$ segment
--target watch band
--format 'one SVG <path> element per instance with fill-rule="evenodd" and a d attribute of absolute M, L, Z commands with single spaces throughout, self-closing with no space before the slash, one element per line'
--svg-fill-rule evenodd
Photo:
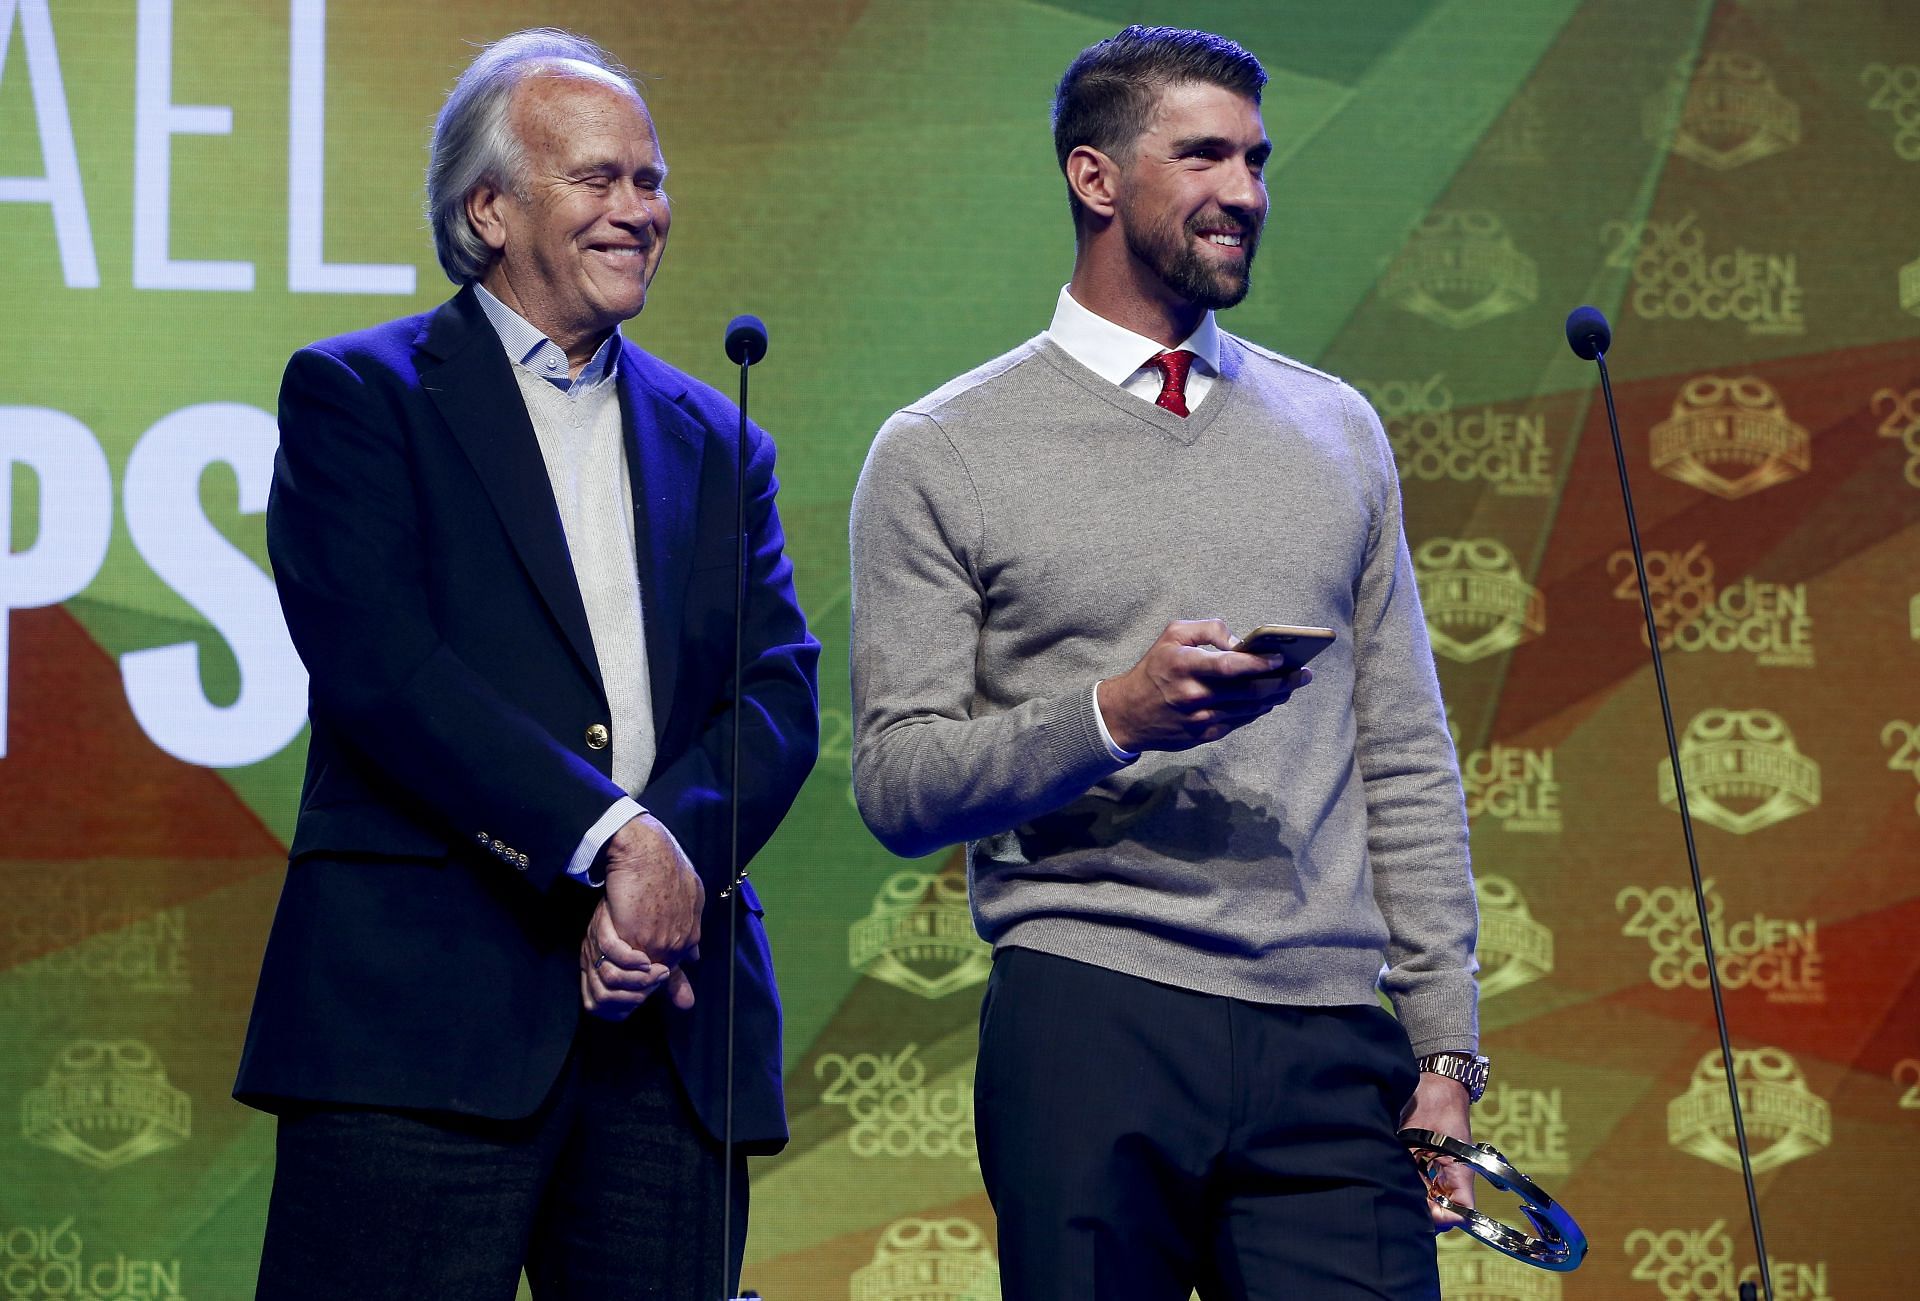
<path fill-rule="evenodd" d="M 1453 1051 L 1448 1051 L 1427 1055 L 1417 1060 L 1420 1071 L 1434 1073 L 1454 1080 L 1467 1088 L 1469 1104 L 1478 1103 L 1484 1092 L 1490 1076 L 1490 1063 L 1488 1058 L 1479 1055 Z"/>

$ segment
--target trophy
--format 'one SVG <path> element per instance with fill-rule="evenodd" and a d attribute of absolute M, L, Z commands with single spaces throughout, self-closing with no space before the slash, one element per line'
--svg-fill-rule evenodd
<path fill-rule="evenodd" d="M 1515 1260 L 1550 1271 L 1565 1272 L 1578 1268 L 1587 1251 L 1587 1237 L 1567 1210 L 1506 1160 L 1490 1143 L 1470 1144 L 1432 1130 L 1407 1127 L 1397 1135 L 1413 1151 L 1429 1181 L 1428 1197 L 1434 1204 L 1464 1218 L 1464 1232 Z M 1538 1236 L 1529 1234 L 1446 1197 L 1432 1180 L 1435 1161 L 1442 1155 L 1473 1169 L 1495 1187 L 1519 1197 L 1522 1211 Z"/>

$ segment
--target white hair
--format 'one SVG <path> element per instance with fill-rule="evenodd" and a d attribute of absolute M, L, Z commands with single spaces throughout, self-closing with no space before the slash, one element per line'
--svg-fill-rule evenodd
<path fill-rule="evenodd" d="M 592 75 L 597 72 L 639 94 L 633 76 L 598 44 L 580 36 L 551 27 L 518 31 L 484 47 L 457 80 L 435 121 L 428 162 L 426 215 L 433 235 L 437 258 L 449 279 L 460 286 L 481 279 L 499 256 L 474 229 L 466 211 L 467 198 L 475 187 L 486 182 L 518 194 L 524 193 L 524 148 L 509 119 L 513 93 L 523 81 L 538 75 Z"/>

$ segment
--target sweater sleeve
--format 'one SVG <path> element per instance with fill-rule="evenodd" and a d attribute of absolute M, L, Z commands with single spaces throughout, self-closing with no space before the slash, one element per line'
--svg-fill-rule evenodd
<path fill-rule="evenodd" d="M 987 533 L 979 495 L 961 457 L 935 419 L 904 411 L 887 422 L 873 444 L 854 494 L 851 516 L 853 782 L 861 815 L 878 839 L 895 854 L 915 857 L 960 842 L 998 834 L 1066 804 L 1121 766 L 1100 738 L 1090 683 L 976 718 L 976 655 L 988 601 L 979 577 Z"/>
<path fill-rule="evenodd" d="M 1468 850 L 1468 829 L 1458 763 L 1448 728 L 1405 534 L 1399 483 L 1389 443 L 1376 414 L 1356 392 L 1344 390 L 1347 425 L 1362 449 L 1370 448 L 1381 480 L 1367 561 L 1356 585 L 1354 618 L 1356 758 L 1364 782 L 1373 895 L 1390 933 L 1383 984 L 1417 1056 L 1445 1050 L 1473 1051 L 1478 1041 L 1475 949 L 1478 918 Z"/>

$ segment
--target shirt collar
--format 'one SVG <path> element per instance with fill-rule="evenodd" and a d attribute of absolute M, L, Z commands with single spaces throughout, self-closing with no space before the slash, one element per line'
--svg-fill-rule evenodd
<path fill-rule="evenodd" d="M 1075 360 L 1113 384 L 1122 385 L 1152 358 L 1165 349 L 1156 341 L 1133 332 L 1093 312 L 1072 297 L 1069 285 L 1062 288 L 1048 332 L 1049 337 Z M 1195 353 L 1198 364 L 1211 374 L 1219 375 L 1219 335 L 1214 312 L 1209 309 L 1191 335 L 1176 347 Z"/>
<path fill-rule="evenodd" d="M 473 283 L 480 306 L 495 330 L 510 361 L 530 374 L 553 383 L 565 391 L 580 392 L 593 387 L 610 376 L 615 367 L 621 335 L 618 326 L 596 351 L 575 380 L 569 383 L 569 364 L 563 349 L 477 281 Z"/>

